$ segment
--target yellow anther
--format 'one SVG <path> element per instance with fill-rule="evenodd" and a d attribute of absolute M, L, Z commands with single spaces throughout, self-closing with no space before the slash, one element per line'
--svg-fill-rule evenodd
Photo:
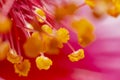
<path fill-rule="evenodd" d="M 33 36 L 29 38 L 28 38 L 23 47 L 25 52 L 26 56 L 33 58 L 38 56 L 40 54 L 38 53 L 42 51 L 42 43 L 40 38 L 36 36 L 35 37 L 35 33 L 33 38 Z M 37 34 L 36 33 L 36 35 L 37 35 Z"/>
<path fill-rule="evenodd" d="M 39 39 L 40 39 L 40 35 L 39 32 L 33 32 L 32 35 L 32 37 Z"/>
<path fill-rule="evenodd" d="M 75 62 L 80 60 L 84 58 L 85 57 L 84 52 L 84 50 L 82 49 L 80 49 L 68 55 L 68 57 L 71 62 Z"/>
<path fill-rule="evenodd" d="M 82 19 L 78 21 L 73 21 L 72 26 L 75 30 L 77 34 L 78 38 L 78 40 L 81 46 L 84 47 L 85 47 L 89 44 L 94 41 L 95 36 L 93 32 L 94 32 L 94 27 L 90 22 L 85 19 Z"/>
<path fill-rule="evenodd" d="M 83 19 L 73 21 L 72 24 L 72 28 L 74 28 L 77 32 L 78 34 L 79 32 L 79 35 L 85 34 L 86 32 L 90 32 L 90 33 L 94 31 L 94 27 L 93 26 L 89 21 L 84 18 L 81 18 Z"/>
<path fill-rule="evenodd" d="M 47 52 L 51 54 L 55 54 L 59 53 L 59 48 L 62 48 L 63 46 L 63 44 L 55 38 L 51 38 L 53 39 L 50 39 L 47 45 L 48 45 L 48 51 Z"/>
<path fill-rule="evenodd" d="M 12 23 L 10 19 L 2 15 L 0 15 L 0 33 L 5 33 L 9 31 L 10 31 L 11 27 L 12 27 Z"/>
<path fill-rule="evenodd" d="M 51 34 L 53 32 L 52 29 L 51 27 L 50 29 L 50 26 L 46 24 L 45 25 L 41 25 L 43 26 L 41 27 L 43 31 L 49 34 Z"/>
<path fill-rule="evenodd" d="M 120 15 L 120 0 L 116 0 L 115 5 L 117 11 Z"/>
<path fill-rule="evenodd" d="M 16 64 L 14 64 L 15 73 L 18 73 L 20 77 L 21 76 L 28 76 L 28 72 L 30 71 L 31 65 L 30 61 L 26 59 L 20 63 Z"/>
<path fill-rule="evenodd" d="M 95 35 L 92 33 L 86 33 L 86 34 L 79 36 L 78 34 L 78 41 L 81 46 L 84 47 L 88 46 L 89 44 L 95 40 Z"/>
<path fill-rule="evenodd" d="M 43 70 L 41 69 L 45 70 L 48 70 L 52 64 L 52 60 L 47 57 L 43 56 L 38 56 L 36 59 L 36 65 L 39 70 Z"/>
<path fill-rule="evenodd" d="M 56 7 L 55 10 L 55 14 L 54 14 L 57 21 L 58 21 L 62 20 L 65 16 L 74 14 L 74 13 L 77 9 L 77 5 L 73 3 L 69 3 L 69 4 L 62 5 L 61 7 Z"/>
<path fill-rule="evenodd" d="M 38 8 L 37 9 L 36 7 L 35 12 L 44 19 L 46 19 L 46 17 L 45 13 L 42 9 Z M 41 23 L 44 22 L 41 18 L 37 17 L 37 18 Z"/>
<path fill-rule="evenodd" d="M 41 39 L 40 39 L 41 44 L 39 46 L 42 46 L 39 48 L 40 49 L 40 52 L 43 52 L 44 53 L 44 52 L 50 52 L 50 53 L 56 52 L 55 50 L 56 50 L 56 46 L 58 48 L 58 41 L 56 42 L 56 41 L 53 41 L 54 38 L 49 36 L 49 35 L 46 35 L 46 34 L 41 34 Z M 40 36 L 38 32 L 36 32 L 32 34 L 32 37 L 34 37 L 34 38 L 38 38 L 39 40 Z M 47 30 L 50 31 L 47 28 L 44 28 L 45 30 L 44 31 L 46 30 L 47 33 Z M 54 43 L 56 43 L 54 44 Z M 49 33 L 48 33 L 49 34 Z M 51 34 L 50 34 L 51 35 Z M 56 45 L 55 45 L 56 44 Z"/>
<path fill-rule="evenodd" d="M 108 13 L 110 15 L 115 17 L 119 15 L 120 13 L 120 0 L 110 0 L 112 1 L 108 0 L 85 0 L 86 4 L 88 4 L 92 9 L 93 7 L 93 11 L 96 17 L 97 15 L 98 17 L 106 13 Z"/>
<path fill-rule="evenodd" d="M 110 9 L 109 11 L 108 9 L 108 14 L 110 14 L 112 16 L 116 17 L 120 14 L 119 13 L 116 9 Z"/>
<path fill-rule="evenodd" d="M 69 31 L 68 33 L 67 29 L 63 28 L 61 28 L 57 30 L 51 30 L 53 29 L 48 26 L 48 25 L 44 25 L 43 27 L 42 25 L 42 30 L 49 34 L 50 35 L 47 35 L 43 34 L 43 38 L 42 36 L 43 41 L 45 44 L 44 45 L 48 47 L 46 47 L 47 51 L 46 49 L 47 53 L 53 54 L 57 54 L 59 52 L 59 48 L 62 48 L 63 47 L 63 43 L 67 43 L 67 42 L 69 39 Z"/>
<path fill-rule="evenodd" d="M 22 61 L 23 57 L 18 55 L 17 54 L 15 50 L 11 49 L 8 53 L 7 56 L 7 60 L 10 62 L 14 64 L 15 63 L 20 63 Z"/>
<path fill-rule="evenodd" d="M 0 60 L 4 60 L 6 58 L 8 51 L 9 53 L 10 47 L 8 42 L 1 42 L 0 45 Z"/>
<path fill-rule="evenodd" d="M 39 41 L 40 44 L 38 45 L 42 47 L 39 48 L 40 52 L 44 52 L 43 53 L 47 51 L 48 48 L 49 38 L 50 40 L 49 36 L 45 35 L 46 34 L 41 34 L 41 36 L 39 32 L 35 32 L 32 34 L 32 38 L 33 37 L 37 39 L 39 39 L 40 43 Z"/>
<path fill-rule="evenodd" d="M 37 48 L 42 49 L 38 51 L 41 52 L 46 52 L 52 54 L 57 54 L 59 52 L 59 48 L 62 48 L 63 47 L 63 43 L 67 43 L 67 42 L 69 39 L 69 33 L 65 28 L 61 28 L 58 30 L 51 30 L 53 29 L 49 27 L 49 26 L 45 24 L 46 25 L 44 25 L 40 28 L 45 32 L 48 34 L 43 34 L 45 33 L 41 34 L 41 40 L 38 32 L 33 33 L 31 38 L 39 39 L 39 43 L 42 43 L 38 45 L 42 47 L 38 48 L 40 47 Z M 33 43 L 35 43 L 34 41 Z M 33 50 L 32 48 L 31 50 Z M 29 46 L 30 48 L 30 45 Z M 27 48 L 26 49 L 27 51 Z M 30 52 L 29 53 L 30 55 Z"/>
<path fill-rule="evenodd" d="M 108 2 L 112 4 L 107 6 L 109 7 L 108 10 L 108 14 L 110 14 L 110 15 L 115 17 L 119 15 L 120 13 L 120 0 L 113 0 L 110 2 Z"/>
<path fill-rule="evenodd" d="M 85 3 L 91 7 L 92 8 L 94 8 L 96 4 L 95 5 L 95 0 L 85 0 Z"/>
<path fill-rule="evenodd" d="M 61 28 L 57 30 L 56 33 L 56 37 L 59 41 L 63 43 L 67 43 L 70 37 L 69 34 L 68 30 L 64 28 Z"/>

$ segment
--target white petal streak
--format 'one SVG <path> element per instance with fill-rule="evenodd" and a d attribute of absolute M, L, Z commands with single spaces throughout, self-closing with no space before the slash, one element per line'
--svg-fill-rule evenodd
<path fill-rule="evenodd" d="M 102 39 L 104 40 L 100 39 L 96 40 L 95 42 L 87 47 L 86 48 L 87 51 L 92 54 L 96 54 L 107 55 L 105 54 L 109 55 L 107 54 L 112 55 L 114 54 L 115 55 L 120 55 L 120 54 L 117 53 L 120 53 L 120 38 L 116 39 L 118 38 L 111 39 L 107 38 L 109 39 Z"/>
<path fill-rule="evenodd" d="M 106 78 L 107 76 L 101 73 L 96 72 L 82 69 L 75 69 L 72 75 L 73 79 L 74 80 L 108 80 Z"/>
<path fill-rule="evenodd" d="M 120 57 L 119 56 L 117 57 L 111 57 L 113 56 L 109 57 L 101 56 L 102 57 L 98 57 L 95 59 L 95 63 L 97 67 L 101 68 L 105 71 L 108 71 L 113 73 L 114 72 L 119 72 L 120 70 L 120 63 L 119 65 L 120 61 Z"/>

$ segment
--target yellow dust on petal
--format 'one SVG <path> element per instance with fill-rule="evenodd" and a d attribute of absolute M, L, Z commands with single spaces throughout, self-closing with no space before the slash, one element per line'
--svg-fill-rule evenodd
<path fill-rule="evenodd" d="M 87 20 L 83 18 L 84 19 L 81 19 L 77 21 L 73 21 L 72 26 L 73 30 L 74 28 L 77 34 L 78 38 L 78 40 L 79 42 L 82 47 L 85 47 L 89 44 L 94 41 L 95 36 L 93 32 L 94 32 L 94 26 Z"/>
<path fill-rule="evenodd" d="M 50 28 L 50 26 L 46 24 L 45 25 L 41 25 L 43 26 L 41 27 L 43 31 L 49 34 L 53 33 L 52 32 L 52 28 Z"/>
<path fill-rule="evenodd" d="M 41 69 L 45 70 L 48 70 L 52 64 L 52 60 L 47 57 L 43 56 L 38 56 L 36 59 L 36 65 L 39 70 L 43 70 Z"/>
<path fill-rule="evenodd" d="M 68 55 L 68 57 L 71 62 L 75 62 L 80 60 L 84 58 L 85 57 L 84 52 L 84 50 L 82 49 L 80 49 Z"/>
<path fill-rule="evenodd" d="M 9 42 L 5 41 L 6 42 L 1 42 L 0 45 L 0 60 L 4 60 L 6 58 L 8 51 L 9 53 L 10 47 Z"/>
<path fill-rule="evenodd" d="M 7 60 L 12 63 L 15 64 L 16 63 L 20 63 L 22 61 L 23 57 L 18 55 L 15 50 L 10 50 L 10 52 L 8 52 L 7 56 Z"/>
<path fill-rule="evenodd" d="M 12 23 L 10 19 L 4 16 L 0 15 L 0 33 L 5 33 L 9 31 L 10 31 L 11 27 L 12 27 Z"/>
<path fill-rule="evenodd" d="M 64 28 L 59 28 L 61 29 L 58 29 L 56 33 L 56 37 L 59 41 L 63 43 L 67 43 L 70 38 L 69 33 L 69 31 L 68 30 Z"/>
<path fill-rule="evenodd" d="M 35 12 L 44 19 L 46 19 L 46 17 L 45 13 L 42 9 L 38 8 L 37 9 L 36 7 Z M 37 17 L 37 18 L 41 23 L 44 22 L 41 18 Z"/>
<path fill-rule="evenodd" d="M 30 61 L 26 59 L 20 63 L 16 64 L 14 64 L 15 73 L 19 74 L 19 76 L 28 76 L 28 72 L 30 71 L 31 65 Z"/>
<path fill-rule="evenodd" d="M 33 36 L 35 37 L 32 37 L 28 38 L 26 42 L 25 42 L 23 47 L 25 52 L 25 55 L 31 58 L 37 57 L 39 54 L 40 51 L 41 53 L 42 43 L 40 39 L 40 38 Z"/>

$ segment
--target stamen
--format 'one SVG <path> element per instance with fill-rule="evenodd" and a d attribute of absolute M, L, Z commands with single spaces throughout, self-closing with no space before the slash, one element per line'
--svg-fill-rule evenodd
<path fill-rule="evenodd" d="M 30 29 L 34 29 L 32 25 L 26 22 L 26 27 Z"/>
<path fill-rule="evenodd" d="M 48 70 L 52 64 L 52 60 L 47 57 L 46 57 L 43 55 L 39 56 L 36 58 L 36 65 L 39 70 Z"/>
<path fill-rule="evenodd" d="M 81 8 L 87 5 L 85 4 L 87 3 L 83 3 L 81 4 L 76 8 Z"/>
<path fill-rule="evenodd" d="M 20 11 L 21 14 L 24 25 L 27 25 L 24 27 L 27 27 L 29 29 L 34 29 L 32 25 L 27 22 L 24 18 L 24 17 Z"/>
<path fill-rule="evenodd" d="M 12 23 L 11 20 L 8 18 L 0 14 L 0 19 L 1 17 L 0 22 L 0 27 L 1 25 L 0 29 L 0 33 L 5 33 L 9 32 L 12 26 L 11 27 Z"/>
<path fill-rule="evenodd" d="M 45 21 L 46 17 L 45 14 L 43 10 L 39 8 L 35 8 L 35 12 L 40 16 L 41 16 L 41 18 L 37 17 L 38 21 L 40 21 L 41 23 L 45 22 L 41 19 L 42 17 Z"/>
<path fill-rule="evenodd" d="M 75 62 L 80 60 L 84 58 L 85 57 L 84 54 L 84 50 L 82 49 L 78 49 L 80 50 L 75 51 L 72 53 L 68 55 L 68 57 L 71 62 Z"/>
<path fill-rule="evenodd" d="M 21 76 L 28 76 L 28 72 L 30 71 L 31 65 L 30 61 L 27 59 L 26 59 L 20 63 L 16 64 L 14 64 L 15 73 L 18 73 L 20 77 Z"/>
<path fill-rule="evenodd" d="M 92 9 L 93 8 L 95 7 L 95 0 L 85 0 L 85 4 L 89 5 Z"/>
<path fill-rule="evenodd" d="M 7 60 L 13 64 L 18 63 L 20 63 L 22 61 L 23 57 L 16 54 L 18 53 L 14 50 L 12 48 L 7 54 Z"/>
<path fill-rule="evenodd" d="M 83 18 L 82 19 L 73 21 L 71 25 L 72 25 L 72 28 L 76 31 L 78 38 L 79 43 L 82 47 L 86 47 L 87 46 L 95 40 L 94 30 L 94 26 L 87 20 Z"/>
<path fill-rule="evenodd" d="M 10 44 L 11 48 L 15 50 L 13 39 L 11 31 L 8 36 L 9 36 L 10 42 Z"/>
<path fill-rule="evenodd" d="M 43 47 L 44 49 L 43 44 L 44 46 L 42 39 L 41 41 L 40 34 L 38 32 L 34 32 L 31 37 L 28 38 L 26 42 L 25 42 L 23 46 L 25 53 L 25 54 L 27 57 L 34 58 L 38 56 L 39 54 L 39 52 L 44 52 L 44 51 Z"/>
<path fill-rule="evenodd" d="M 6 59 L 7 53 L 9 52 L 10 48 L 10 46 L 8 42 L 6 40 L 5 42 L 1 42 L 0 45 L 0 61 Z"/>
<path fill-rule="evenodd" d="M 77 5 L 73 3 L 68 3 L 70 4 L 65 4 L 60 7 L 56 7 L 54 13 L 55 11 L 54 16 L 55 14 L 55 19 L 58 21 L 62 20 L 62 18 L 63 20 L 65 16 L 66 17 L 68 15 L 73 15 L 74 13 L 77 9 Z"/>
<path fill-rule="evenodd" d="M 35 12 L 33 11 L 36 15 L 48 25 L 52 28 L 54 27 L 47 21 L 47 20 L 43 18 Z"/>
<path fill-rule="evenodd" d="M 72 51 L 75 52 L 75 50 L 69 42 L 67 44 Z"/>

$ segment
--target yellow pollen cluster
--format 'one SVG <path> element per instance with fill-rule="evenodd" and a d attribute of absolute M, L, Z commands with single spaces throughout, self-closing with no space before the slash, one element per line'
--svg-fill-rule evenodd
<path fill-rule="evenodd" d="M 14 65 L 15 72 L 19 74 L 21 76 L 27 76 L 30 69 L 30 65 L 31 67 L 29 60 L 24 60 L 23 62 L 23 57 L 17 54 L 17 52 L 13 49 L 10 48 L 10 46 L 9 42 L 5 41 L 2 41 L 2 39 L 0 39 L 0 60 L 2 60 L 6 59 L 11 63 Z"/>
<path fill-rule="evenodd" d="M 49 34 L 52 34 L 53 30 L 52 32 L 52 28 L 51 28 L 46 24 L 44 25 L 42 25 L 41 29 L 45 32 Z"/>
<path fill-rule="evenodd" d="M 23 47 L 25 52 L 26 56 L 32 58 L 36 58 L 36 65 L 39 70 L 45 69 L 43 70 L 48 70 L 52 64 L 52 60 L 47 57 L 43 56 L 43 52 L 44 53 L 54 54 L 59 52 L 59 48 L 62 48 L 63 47 L 63 43 L 67 43 L 69 39 L 69 31 L 67 29 L 63 28 L 59 28 L 58 30 L 54 29 L 53 29 L 46 24 L 42 25 L 41 28 L 42 32 L 33 32 L 31 36 L 28 38 Z M 41 54 L 41 56 L 37 56 L 39 55 Z"/>
<path fill-rule="evenodd" d="M 23 57 L 18 55 L 15 50 L 12 50 L 12 49 L 8 52 L 7 56 L 7 60 L 13 64 L 18 63 L 20 63 L 22 61 Z"/>
<path fill-rule="evenodd" d="M 45 12 L 41 9 L 40 8 L 36 8 L 35 11 L 39 16 L 37 16 L 37 18 L 39 22 L 43 23 L 42 22 L 45 22 L 41 18 L 46 19 L 46 15 L 45 15 Z M 40 18 L 40 17 L 42 17 Z M 40 17 L 39 16 L 40 16 Z"/>
<path fill-rule="evenodd" d="M 36 59 L 36 65 L 39 70 L 43 70 L 41 69 L 45 70 L 48 70 L 52 64 L 52 60 L 47 57 L 46 57 L 42 55 L 43 56 L 38 56 Z"/>
<path fill-rule="evenodd" d="M 47 32 L 47 35 L 43 34 L 42 38 L 44 42 L 45 43 L 46 43 L 47 48 L 47 52 L 50 53 L 58 53 L 59 50 L 58 49 L 63 47 L 63 43 L 67 43 L 69 39 L 69 33 L 67 29 L 63 28 L 59 28 L 58 30 L 54 30 L 47 25 L 43 25 L 42 28 L 42 29 L 46 34 Z"/>
<path fill-rule="evenodd" d="M 16 64 L 14 64 L 15 72 L 16 73 L 20 74 L 18 75 L 21 76 L 27 76 L 29 71 L 30 71 L 31 63 L 30 64 L 29 60 L 26 59 L 20 63 Z"/>
<path fill-rule="evenodd" d="M 112 0 L 111 4 L 110 2 L 108 6 L 108 12 L 107 10 L 108 14 L 110 14 L 112 16 L 116 17 L 117 16 L 120 14 L 120 0 Z"/>
<path fill-rule="evenodd" d="M 73 3 L 68 3 L 70 4 L 63 5 L 60 7 L 56 7 L 55 10 L 55 14 L 54 12 L 55 18 L 58 22 L 59 21 L 62 20 L 65 16 L 69 15 L 73 15 L 75 12 L 77 8 L 77 5 Z"/>
<path fill-rule="evenodd" d="M 63 43 L 67 43 L 70 38 L 69 33 L 65 28 L 59 28 L 61 29 L 57 30 L 56 35 L 58 36 L 56 36 L 58 40 L 62 42 Z"/>
<path fill-rule="evenodd" d="M 0 14 L 0 19 L 1 17 L 0 22 L 0 33 L 5 33 L 9 31 L 10 31 L 10 30 L 12 26 L 11 24 L 12 24 L 11 20 L 8 18 Z"/>
<path fill-rule="evenodd" d="M 110 15 L 115 17 L 119 15 L 120 13 L 120 0 L 110 0 L 112 1 L 108 0 L 85 0 L 85 3 L 91 7 L 96 15 L 100 16 L 106 13 L 108 13 Z"/>
<path fill-rule="evenodd" d="M 92 42 L 94 41 L 95 37 L 94 33 L 92 32 L 94 32 L 94 28 L 92 24 L 87 20 L 83 18 L 79 20 L 77 20 L 72 22 L 72 28 L 75 29 L 75 30 L 77 34 L 79 43 L 82 47 L 86 47 L 88 45 Z"/>
<path fill-rule="evenodd" d="M 41 40 L 39 36 L 36 35 L 39 33 L 34 33 L 33 36 L 32 36 L 29 38 L 28 38 L 23 47 L 25 52 L 25 55 L 31 58 L 34 58 L 38 56 L 40 51 L 41 51 L 41 46 L 42 48 L 41 44 L 42 44 Z"/>
<path fill-rule="evenodd" d="M 95 0 L 85 0 L 85 3 L 91 7 L 92 8 L 96 7 L 95 6 Z"/>
<path fill-rule="evenodd" d="M 85 57 L 84 54 L 84 50 L 82 49 L 80 49 L 68 55 L 68 57 L 71 62 L 75 62 L 80 60 L 84 58 Z"/>
<path fill-rule="evenodd" d="M 42 28 L 43 31 L 56 38 L 62 43 L 67 43 L 67 42 L 69 39 L 69 31 L 68 30 L 64 28 L 60 28 L 57 30 L 52 30 L 52 28 L 51 28 L 47 25 L 43 25 Z"/>

